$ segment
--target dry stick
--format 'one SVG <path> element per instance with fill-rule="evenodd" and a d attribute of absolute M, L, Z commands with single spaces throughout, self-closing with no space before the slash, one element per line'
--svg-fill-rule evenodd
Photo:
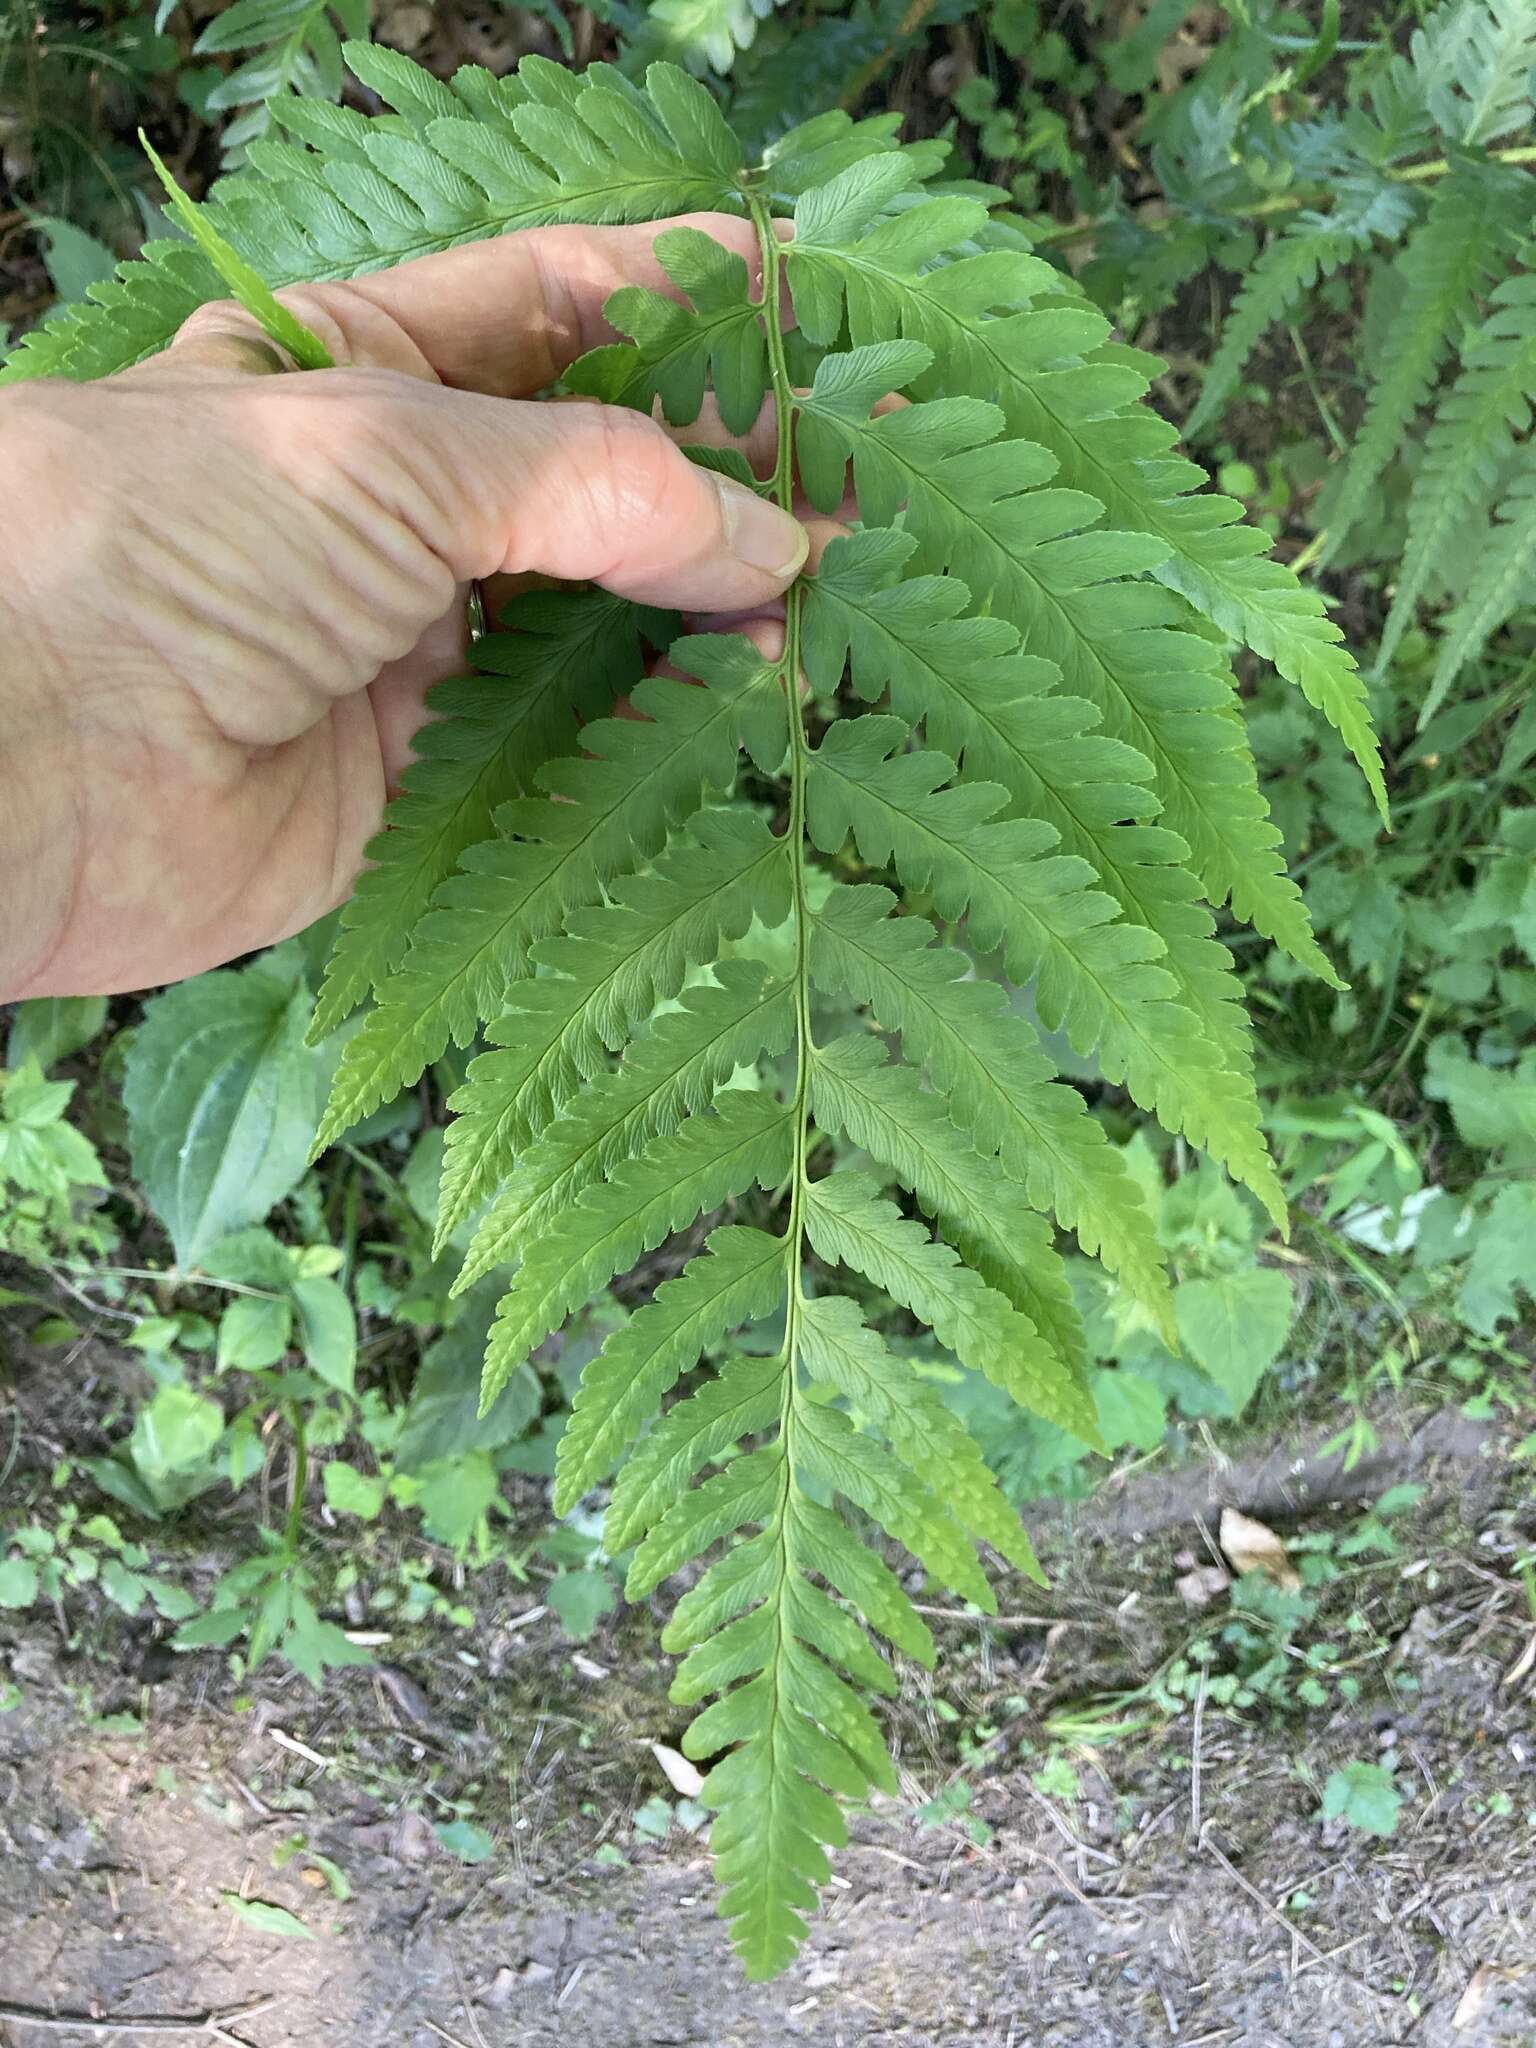
<path fill-rule="evenodd" d="M 274 1996 L 250 2006 L 225 2013 L 209 2013 L 200 2018 L 156 2017 L 99 2018 L 86 2015 L 51 2014 L 23 2005 L 0 2001 L 0 2024 L 23 2025 L 45 2030 L 87 2032 L 101 2037 L 121 2032 L 148 2035 L 189 2035 L 206 2034 L 229 2039 L 226 2030 L 267 2012 L 279 2002 Z"/>
<path fill-rule="evenodd" d="M 1114 1632 L 1113 1625 L 1074 1617 L 1033 1614 L 998 1614 L 974 1613 L 937 1606 L 912 1603 L 913 1611 L 923 1616 L 964 1623 L 984 1623 L 993 1627 L 1034 1626 L 1050 1627 L 1073 1626 L 1108 1633 Z"/>
<path fill-rule="evenodd" d="M 1298 1945 L 1306 1950 L 1317 1963 L 1328 1964 L 1332 1958 L 1331 1954 L 1323 1952 L 1238 1870 L 1216 1844 L 1211 1834 L 1212 1823 L 1207 1821 L 1198 1840 L 1198 1846 L 1213 1856 L 1237 1885 Z M 1380 2001 L 1382 1995 L 1362 1979 L 1351 1972 L 1338 1970 L 1337 1974 L 1373 2000 Z"/>

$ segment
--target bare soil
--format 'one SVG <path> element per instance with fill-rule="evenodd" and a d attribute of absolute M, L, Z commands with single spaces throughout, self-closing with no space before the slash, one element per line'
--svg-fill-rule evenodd
<path fill-rule="evenodd" d="M 73 1595 L 70 1613 L 0 1622 L 0 1675 L 21 1698 L 0 1720 L 0 2042 L 11 2048 L 177 2038 L 134 2022 L 190 2021 L 178 2036 L 265 2048 L 434 2048 L 625 2048 L 976 2044 L 976 2048 L 1386 2048 L 1480 2048 L 1536 2042 L 1536 1789 L 1530 1606 L 1508 1563 L 1533 1526 L 1529 1474 L 1506 1457 L 1516 1427 L 1401 1417 L 1363 1480 L 1300 1439 L 1231 1463 L 1136 1475 L 1075 1510 L 1036 1517 L 1053 1590 L 1001 1582 L 1002 1624 L 941 1620 L 947 1654 L 935 1681 L 915 1674 L 895 1721 L 905 1795 L 860 1816 L 804 1955 L 776 1985 L 745 1984 L 715 1914 L 706 1854 L 681 1827 L 657 1844 L 634 1833 L 634 1812 L 665 1785 L 648 1744 L 680 1735 L 649 1615 L 623 1616 L 578 1652 L 547 1616 L 517 1627 L 537 1597 L 502 1574 L 472 1592 L 481 1619 L 471 1638 L 420 1634 L 378 1652 L 399 1662 L 336 1677 L 321 1695 L 274 1669 L 238 1693 L 220 1656 L 171 1657 L 149 1626 Z M 1210 1511 L 1230 1500 L 1295 1531 L 1326 1526 L 1410 1471 L 1428 1488 L 1391 1561 L 1368 1561 L 1327 1613 L 1329 1630 L 1361 1645 L 1359 1701 L 1309 1713 L 1272 1697 L 1238 1715 L 1205 1700 L 1127 1740 L 1061 1744 L 1079 1775 L 1075 1799 L 1035 1785 L 1052 1719 L 1144 1681 L 1198 1625 L 1173 1583 L 1214 1542 Z M 1408 1801 L 1397 1834 L 1380 1841 L 1319 1819 L 1320 1786 L 1342 1762 L 1392 1759 Z M 461 1801 L 495 1837 L 491 1858 L 468 1868 L 444 1851 L 431 1828 Z M 962 1765 L 989 1840 L 916 1816 Z M 312 1938 L 273 1935 L 240 1919 L 230 1896 L 287 1907 Z M 273 1857 L 296 1833 L 345 1871 L 353 1895 L 337 1901 L 316 1865 Z M 223 1560 L 208 1528 L 184 1576 L 201 1588 Z"/>

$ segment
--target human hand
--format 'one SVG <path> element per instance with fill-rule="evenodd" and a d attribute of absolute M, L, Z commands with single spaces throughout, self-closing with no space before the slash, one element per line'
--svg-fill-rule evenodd
<path fill-rule="evenodd" d="M 634 599 L 693 612 L 751 614 L 772 603 L 805 561 L 806 531 L 776 507 L 690 464 L 661 427 L 631 410 L 529 402 L 582 351 L 611 336 L 600 308 L 621 283 L 670 288 L 652 252 L 655 227 L 537 230 L 441 254 L 349 283 L 298 288 L 281 296 L 325 340 L 338 368 L 295 375 L 239 308 L 204 307 L 161 358 L 99 384 L 18 384 L 0 399 L 0 998 L 150 987 L 200 971 L 301 929 L 345 897 L 409 753 L 427 688 L 463 664 L 465 590 L 470 580 L 527 572 L 598 583 Z M 693 221 L 756 264 L 750 227 L 725 216 Z"/>

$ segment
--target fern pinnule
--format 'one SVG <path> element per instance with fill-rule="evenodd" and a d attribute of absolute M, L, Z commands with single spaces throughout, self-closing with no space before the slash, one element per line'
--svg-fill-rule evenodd
<path fill-rule="evenodd" d="M 1419 717 L 1423 725 L 1438 711 L 1461 669 L 1480 654 L 1488 640 L 1532 587 L 1536 571 L 1536 469 L 1524 469 L 1516 477 L 1498 509 L 1469 587 L 1446 621 L 1438 649 L 1436 667 Z"/>
<path fill-rule="evenodd" d="M 1392 659 L 1445 545 L 1466 522 L 1486 511 L 1517 438 L 1529 433 L 1536 396 L 1536 277 L 1527 269 L 1507 279 L 1490 294 L 1492 310 L 1465 350 L 1460 374 L 1436 413 L 1408 505 L 1406 543 L 1377 659 L 1383 667 Z"/>
<path fill-rule="evenodd" d="M 1341 488 L 1331 506 L 1327 555 L 1336 552 L 1360 517 L 1373 482 L 1397 451 L 1405 430 L 1422 405 L 1447 354 L 1454 348 L 1478 296 L 1487 288 L 1508 248 L 1507 229 L 1524 180 L 1503 180 L 1468 166 L 1452 173 L 1436 187 L 1424 217 L 1397 259 L 1403 294 L 1393 321 L 1393 342 L 1373 382 L 1361 428 L 1350 451 Z"/>

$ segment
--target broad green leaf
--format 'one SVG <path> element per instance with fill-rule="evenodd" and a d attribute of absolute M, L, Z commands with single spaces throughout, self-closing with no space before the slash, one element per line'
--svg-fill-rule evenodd
<path fill-rule="evenodd" d="M 171 1236 L 179 1264 L 191 1267 L 219 1240 L 260 1220 L 289 1193 L 303 1173 L 333 1054 L 304 1044 L 310 998 L 259 965 L 237 972 L 221 970 L 183 983 L 150 1000 L 127 1060 L 124 1089 L 135 1175 Z"/>
<path fill-rule="evenodd" d="M 273 1365 L 283 1357 L 289 1345 L 293 1316 L 292 1304 L 289 1300 L 252 1296 L 236 1297 L 219 1319 L 216 1359 L 220 1369 L 256 1371 Z"/>
<path fill-rule="evenodd" d="M 385 1497 L 386 1485 L 382 1478 L 363 1474 L 344 1460 L 331 1460 L 326 1463 L 323 1473 L 323 1490 L 327 1505 L 336 1512 L 354 1515 L 365 1520 L 374 1520 L 379 1513 Z"/>
<path fill-rule="evenodd" d="M 1394 1834 L 1405 1798 L 1388 1766 L 1354 1761 L 1331 1773 L 1324 1787 L 1322 1814 L 1326 1820 L 1341 1820 L 1364 1833 L 1384 1837 Z"/>
<path fill-rule="evenodd" d="M 38 1597 L 39 1581 L 36 1566 L 26 1559 L 0 1559 L 0 1607 L 11 1609 L 28 1609 Z"/>
<path fill-rule="evenodd" d="M 172 1383 L 161 1387 L 139 1411 L 127 1444 L 137 1472 L 154 1490 L 165 1482 L 202 1467 L 224 1431 L 224 1413 L 217 1403 L 182 1385 Z"/>
<path fill-rule="evenodd" d="M 356 1321 L 353 1308 L 344 1290 L 333 1279 L 308 1278 L 295 1281 L 291 1292 L 298 1312 L 299 1338 L 307 1364 L 326 1383 L 348 1394 L 353 1390 L 357 1345 Z"/>
<path fill-rule="evenodd" d="M 1228 1397 L 1233 1416 L 1242 1414 L 1264 1373 L 1273 1365 L 1283 1346 L 1296 1308 L 1290 1280 L 1276 1267 L 1257 1266 L 1217 1276 L 1181 1282 L 1174 1293 L 1179 1332 L 1188 1354 Z"/>
<path fill-rule="evenodd" d="M 7 1046 L 7 1065 L 19 1069 L 31 1057 L 46 1071 L 88 1045 L 104 1027 L 108 1010 L 106 997 L 39 997 L 15 1005 Z"/>
<path fill-rule="evenodd" d="M 115 253 L 95 237 L 69 221 L 50 215 L 33 215 L 30 220 L 31 229 L 43 239 L 45 265 L 61 304 L 71 304 L 85 298 L 91 286 L 111 277 L 119 261 Z M 102 1002 L 103 1015 L 106 1006 L 101 998 L 65 998 L 61 1001 Z"/>
<path fill-rule="evenodd" d="M 454 1549 L 468 1541 L 478 1523 L 498 1496 L 497 1473 L 489 1455 L 484 1450 L 475 1450 L 427 1467 L 420 1473 L 416 1500 L 428 1535 Z"/>
<path fill-rule="evenodd" d="M 544 1596 L 547 1603 L 556 1613 L 566 1634 L 579 1641 L 589 1639 L 600 1620 L 617 1606 L 619 1595 L 608 1573 L 592 1569 L 559 1572 L 547 1585 Z"/>
<path fill-rule="evenodd" d="M 469 1865 L 476 1865 L 488 1860 L 494 1850 L 494 1840 L 485 1830 L 461 1818 L 435 1824 L 434 1833 L 441 1846 L 460 1862 Z"/>

